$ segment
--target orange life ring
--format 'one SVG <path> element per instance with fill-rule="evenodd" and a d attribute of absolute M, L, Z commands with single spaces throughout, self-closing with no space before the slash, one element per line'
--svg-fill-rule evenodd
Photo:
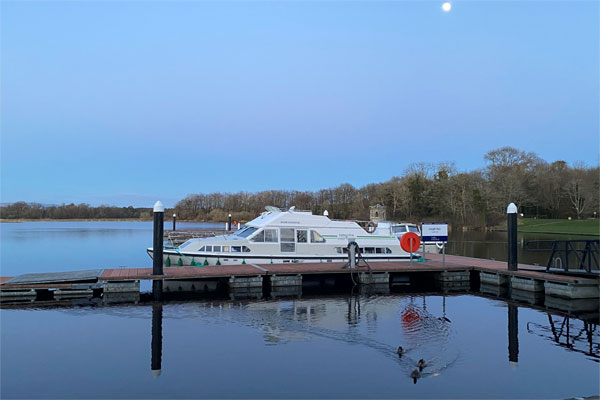
<path fill-rule="evenodd" d="M 418 235 L 416 233 L 412 232 L 407 232 L 402 235 L 400 241 L 401 246 L 403 250 L 410 253 L 414 252 L 418 250 L 420 246 L 420 239 Z M 411 244 L 411 240 L 412 238 L 412 242 Z M 411 245 L 412 243 L 412 247 L 411 249 Z"/>
<path fill-rule="evenodd" d="M 369 221 L 366 226 L 366 231 L 369 233 L 373 233 L 376 229 L 376 224 L 374 222 L 370 221 Z"/>

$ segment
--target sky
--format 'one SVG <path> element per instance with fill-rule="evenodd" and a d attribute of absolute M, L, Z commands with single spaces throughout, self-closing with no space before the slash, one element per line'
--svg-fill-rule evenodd
<path fill-rule="evenodd" d="M 599 161 L 600 13 L 598 1 L 453 1 L 451 12 L 443 12 L 440 1 L 89 1 L 0 1 L 1 202 L 29 201 L 46 204 L 79 203 L 151 207 L 157 199 L 170 206 L 190 193 L 257 191 L 273 189 L 318 190 L 348 182 L 357 187 L 401 176 L 410 163 L 453 161 L 460 172 L 485 167 L 484 154 L 506 145 L 537 154 L 547 161 L 583 162 L 594 167 Z"/>

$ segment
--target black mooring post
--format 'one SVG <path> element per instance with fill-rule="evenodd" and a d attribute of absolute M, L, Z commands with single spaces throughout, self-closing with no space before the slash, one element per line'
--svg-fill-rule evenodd
<path fill-rule="evenodd" d="M 519 350 L 518 335 L 518 307 L 514 305 L 508 305 L 508 342 L 509 358 L 509 362 L 514 363 L 518 363 L 518 354 Z"/>
<path fill-rule="evenodd" d="M 173 217 L 173 231 L 176 231 L 176 215 L 174 212 Z"/>
<path fill-rule="evenodd" d="M 162 304 L 158 303 L 152 305 L 152 328 L 151 351 L 151 373 L 153 377 L 158 377 L 161 373 L 162 345 L 162 329 L 163 309 Z"/>
<path fill-rule="evenodd" d="M 153 241 L 153 275 L 163 275 L 163 257 L 164 213 L 164 205 L 159 201 L 157 201 L 154 206 Z M 154 299 L 158 301 L 162 300 L 162 280 L 153 280 L 153 293 Z"/>
<path fill-rule="evenodd" d="M 153 229 L 154 233 L 153 242 L 153 275 L 163 275 L 163 252 L 164 230 L 164 207 L 160 201 L 157 201 L 154 206 L 154 220 Z"/>
<path fill-rule="evenodd" d="M 514 203 L 510 203 L 510 204 L 507 208 L 507 221 L 508 243 L 508 271 L 516 271 L 518 262 L 517 257 L 517 208 Z"/>
<path fill-rule="evenodd" d="M 228 230 L 232 230 L 232 216 L 230 213 L 228 216 Z"/>

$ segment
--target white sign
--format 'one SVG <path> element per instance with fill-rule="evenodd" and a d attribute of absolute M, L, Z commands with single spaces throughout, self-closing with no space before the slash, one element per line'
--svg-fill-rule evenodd
<path fill-rule="evenodd" d="M 422 223 L 422 240 L 425 242 L 448 242 L 448 225 L 444 223 Z"/>

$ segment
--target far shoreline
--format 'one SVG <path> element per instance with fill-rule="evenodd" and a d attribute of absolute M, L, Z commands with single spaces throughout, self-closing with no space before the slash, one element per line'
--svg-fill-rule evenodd
<path fill-rule="evenodd" d="M 0 223 L 16 223 L 39 222 L 152 222 L 154 219 L 143 218 L 105 218 L 83 219 L 0 219 Z M 547 231 L 535 229 L 530 228 L 525 230 L 518 229 L 519 233 L 555 234 L 560 235 L 596 236 L 600 236 L 600 233 L 588 232 L 567 232 Z M 177 220 L 177 223 L 202 223 L 221 224 L 226 223 L 223 221 L 207 221 L 185 220 Z M 499 226 L 487 229 L 489 231 L 506 232 L 506 228 Z M 170 223 L 170 220 L 165 220 L 165 224 Z M 519 229 L 523 227 L 523 225 L 519 225 Z M 472 228 L 467 228 L 467 230 L 472 230 Z"/>

